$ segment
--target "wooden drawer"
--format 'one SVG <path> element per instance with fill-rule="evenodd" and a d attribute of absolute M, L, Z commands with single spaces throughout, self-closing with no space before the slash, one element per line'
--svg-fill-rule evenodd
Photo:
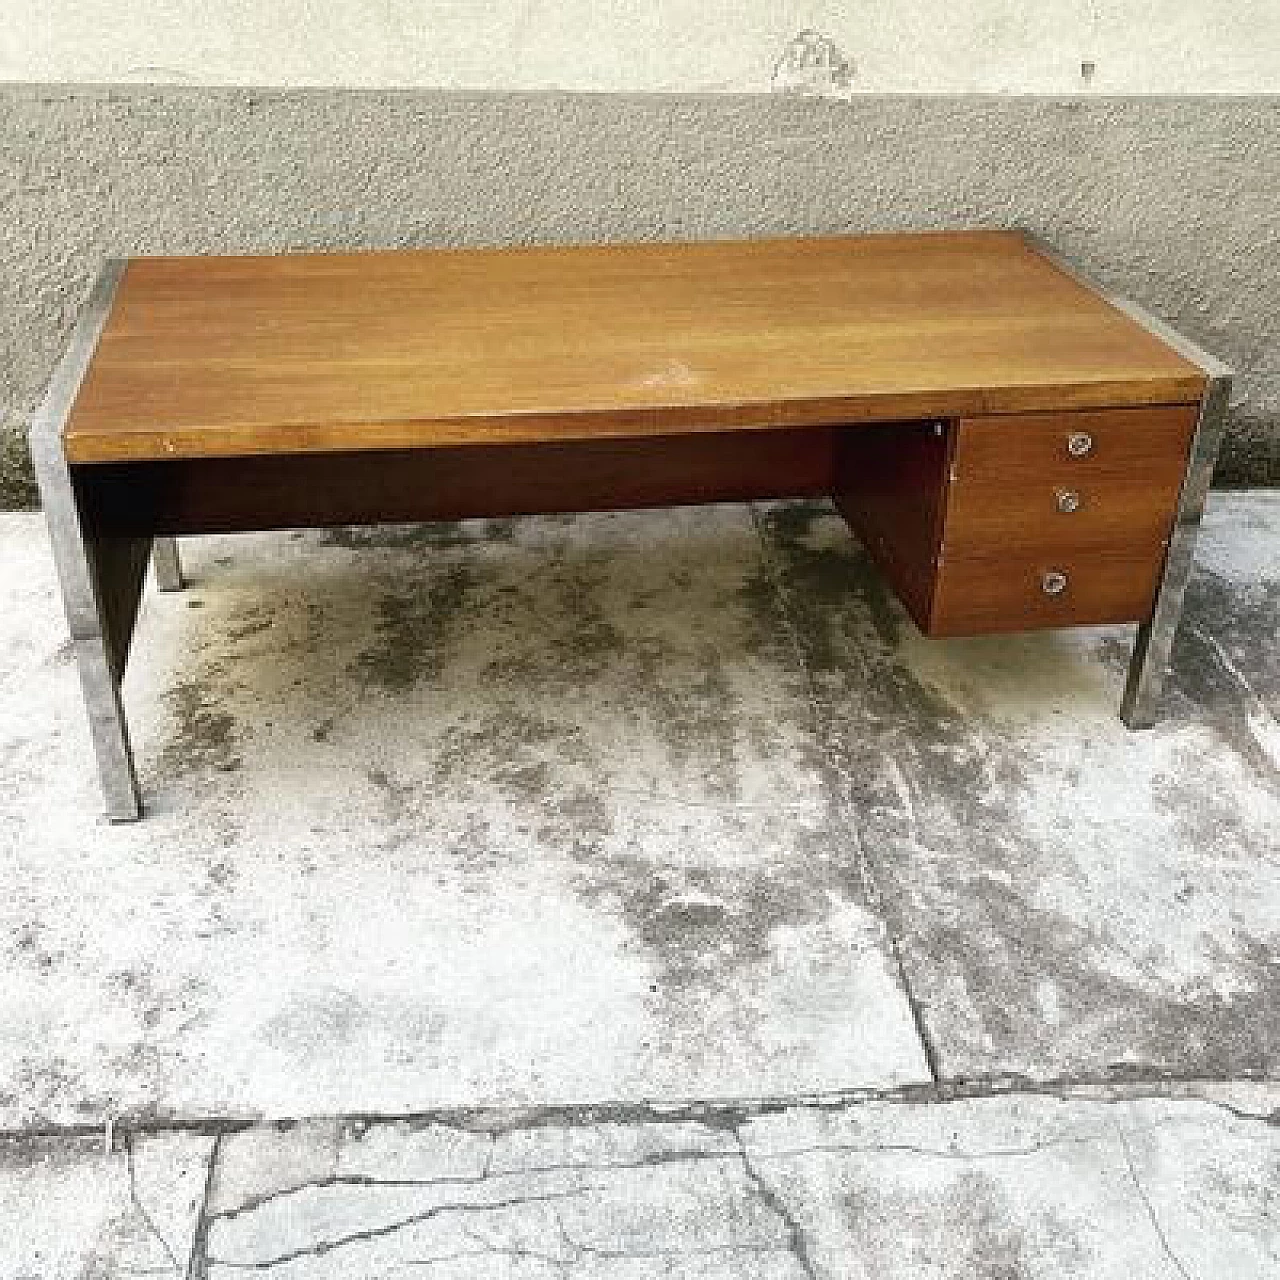
<path fill-rule="evenodd" d="M 938 635 L 959 635 L 1136 621 L 1149 616 L 1165 553 L 1164 541 L 1115 548 L 1065 550 L 1058 554 L 1029 554 L 1013 543 L 1006 554 L 996 552 L 947 560 L 939 564 L 928 633 Z M 1059 591 L 1045 590 L 1046 575 L 1062 574 L 1066 582 Z"/>
<path fill-rule="evenodd" d="M 942 547 L 944 561 L 1014 548 L 1029 555 L 1058 555 L 1094 547 L 1117 551 L 1164 542 L 1169 533 L 1197 416 L 1196 405 L 1152 408 L 1016 415 L 961 420 L 956 430 Z"/>
<path fill-rule="evenodd" d="M 923 423 L 849 429 L 838 439 L 835 502 L 892 583 L 917 624 L 928 634 L 955 635 L 1138 621 L 1149 616 L 1163 563 L 1198 414 L 1198 405 L 1016 414 L 967 418 L 946 425 Z M 1065 575 L 1063 590 L 1045 591 L 1049 574 Z M 1071 439 L 1084 437 L 1073 452 Z"/>

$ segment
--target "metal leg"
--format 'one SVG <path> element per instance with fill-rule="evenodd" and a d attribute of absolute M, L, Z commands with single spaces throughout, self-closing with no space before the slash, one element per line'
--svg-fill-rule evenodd
<path fill-rule="evenodd" d="M 1211 376 L 1202 404 L 1161 578 L 1151 616 L 1139 628 L 1121 706 L 1121 718 L 1130 729 L 1150 728 L 1155 722 L 1158 705 L 1192 567 L 1195 544 L 1224 429 L 1231 382 L 1227 373 Z"/>
<path fill-rule="evenodd" d="M 186 584 L 182 572 L 176 538 L 171 536 L 161 536 L 154 538 L 152 546 L 152 557 L 158 589 L 163 592 L 168 592 L 182 590 Z"/>
<path fill-rule="evenodd" d="M 1121 718 L 1130 729 L 1150 728 L 1155 722 L 1158 703 L 1182 609 L 1203 510 L 1224 430 L 1232 376 L 1232 369 L 1132 301 L 1100 288 L 1034 234 L 1024 232 L 1024 238 L 1044 257 L 1077 282 L 1123 312 L 1204 372 L 1208 380 L 1151 616 L 1139 627 L 1121 705 Z"/>
<path fill-rule="evenodd" d="M 31 451 L 47 521 L 100 774 L 107 816 L 114 821 L 136 820 L 141 814 L 140 796 L 119 689 L 151 539 L 99 539 L 88 533 L 62 442 L 62 426 L 93 353 L 124 265 L 111 262 L 104 270 L 83 313 L 69 347 L 31 424 Z"/>

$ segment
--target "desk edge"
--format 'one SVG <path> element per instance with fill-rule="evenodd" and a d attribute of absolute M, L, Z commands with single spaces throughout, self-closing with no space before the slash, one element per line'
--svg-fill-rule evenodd
<path fill-rule="evenodd" d="M 1032 231 L 1021 229 L 1020 233 L 1028 246 L 1070 278 L 1124 314 L 1199 368 L 1212 380 L 1232 377 L 1234 372 L 1232 368 L 1136 302 L 1104 287 L 1094 280 L 1080 267 L 1065 257 L 1043 238 Z"/>
<path fill-rule="evenodd" d="M 43 396 L 30 421 L 29 440 L 32 451 L 53 449 L 61 453 L 61 439 L 75 402 L 97 350 L 128 262 L 125 258 L 107 258 L 103 264 L 81 309 L 61 358 L 55 368 Z"/>

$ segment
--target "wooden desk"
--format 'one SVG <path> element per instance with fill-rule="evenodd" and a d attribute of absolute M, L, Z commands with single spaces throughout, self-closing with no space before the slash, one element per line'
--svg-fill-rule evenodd
<path fill-rule="evenodd" d="M 32 440 L 111 818 L 136 818 L 140 806 L 119 693 L 147 560 L 154 547 L 161 586 L 181 585 L 174 534 L 829 495 L 880 564 L 920 628 L 935 635 L 1129 621 L 1141 624 L 1121 714 L 1134 728 L 1152 723 L 1229 395 L 1229 371 L 1127 303 L 1104 295 L 1019 232 L 971 232 L 587 247 L 132 260 L 107 265 L 33 426 Z"/>

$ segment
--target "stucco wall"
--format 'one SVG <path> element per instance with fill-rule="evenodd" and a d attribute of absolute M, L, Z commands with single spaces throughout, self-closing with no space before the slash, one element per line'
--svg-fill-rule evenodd
<path fill-rule="evenodd" d="M 1025 225 L 1045 236 L 1109 285 L 1137 299 L 1238 368 L 1237 396 L 1221 479 L 1280 483 L 1280 227 L 1276 215 L 1276 176 L 1280 171 L 1280 98 L 1097 99 L 857 97 L 847 102 L 787 96 L 466 95 L 442 93 L 63 88 L 0 88 L 0 412 L 9 435 L 8 501 L 20 498 L 25 469 L 16 444 L 100 262 L 106 255 L 276 250 L 298 248 L 702 237 L 920 227 Z"/>
<path fill-rule="evenodd" d="M 147 0 L 0 0 L 0 76 L 2 80 L 583 91 L 758 92 L 791 80 L 792 37 L 807 30 L 837 52 L 836 92 L 905 93 L 1028 92 L 1171 93 L 1265 92 L 1280 87 L 1280 5 L 1274 0 L 1235 0 L 1229 5 L 1188 0 L 896 0 L 497 0 Z"/>
<path fill-rule="evenodd" d="M 0 0 L 0 285 L 0 503 L 31 497 L 21 432 L 99 259 L 111 253 L 755 234 L 768 231 L 1027 223 L 1077 254 L 1090 268 L 1237 363 L 1242 373 L 1223 478 L 1280 482 L 1280 357 L 1277 353 L 1277 99 L 1264 96 L 1280 89 L 1280 0 L 1236 0 L 1229 6 L 1182 0 L 859 0 L 272 0 Z"/>

